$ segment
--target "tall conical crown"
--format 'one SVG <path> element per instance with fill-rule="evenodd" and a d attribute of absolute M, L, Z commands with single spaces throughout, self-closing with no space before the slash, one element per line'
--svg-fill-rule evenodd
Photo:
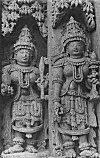
<path fill-rule="evenodd" d="M 66 27 L 64 31 L 64 35 L 62 39 L 63 44 L 64 48 L 69 42 L 76 41 L 76 40 L 79 41 L 84 41 L 82 42 L 86 43 L 86 37 L 84 32 L 79 22 L 75 21 L 73 17 L 71 16 L 69 21 L 66 25 Z"/>
<path fill-rule="evenodd" d="M 27 27 L 27 25 L 25 25 L 24 29 L 23 27 L 19 36 L 19 38 L 14 45 L 14 50 L 17 51 L 21 49 L 25 49 L 23 48 L 30 50 L 34 50 L 32 49 L 36 46 L 32 43 L 32 38 L 30 32 L 30 31 Z"/>

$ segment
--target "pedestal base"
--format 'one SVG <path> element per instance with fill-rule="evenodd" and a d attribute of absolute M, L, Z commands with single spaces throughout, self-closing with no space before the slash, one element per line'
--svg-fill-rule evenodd
<path fill-rule="evenodd" d="M 76 156 L 76 158 L 100 158 L 100 154 L 98 153 L 95 154 L 91 156 Z M 47 157 L 50 158 L 69 158 L 71 157 L 62 156 L 57 156 L 55 157 L 51 156 Z"/>
<path fill-rule="evenodd" d="M 48 158 L 49 156 L 49 152 L 48 151 L 44 151 L 44 152 L 35 153 L 23 152 L 19 153 L 7 154 L 1 154 L 1 158 Z"/>
<path fill-rule="evenodd" d="M 45 152 L 33 153 L 25 152 L 19 153 L 7 154 L 3 154 L 2 153 L 1 158 L 68 158 L 65 156 L 56 156 L 58 157 L 49 156 L 49 152 L 47 151 L 43 151 Z M 92 156 L 85 156 L 87 157 L 83 156 L 78 156 L 75 158 L 100 158 L 100 154 L 96 153 L 98 154 L 96 154 Z"/>

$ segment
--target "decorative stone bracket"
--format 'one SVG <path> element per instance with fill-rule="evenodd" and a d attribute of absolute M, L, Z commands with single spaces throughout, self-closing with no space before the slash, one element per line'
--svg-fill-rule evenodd
<path fill-rule="evenodd" d="M 52 0 L 52 18 L 53 16 L 52 20 L 53 24 L 52 25 L 53 28 L 57 28 L 57 27 L 59 24 L 62 18 L 65 16 L 66 12 L 68 9 L 71 10 L 74 8 L 80 8 L 84 14 L 85 18 L 85 23 L 86 21 L 87 28 L 89 31 L 93 31 L 95 28 L 96 23 L 95 22 L 95 18 L 94 7 L 92 3 L 88 0 Z"/>
<path fill-rule="evenodd" d="M 25 15 L 31 15 L 36 21 L 39 28 L 40 32 L 41 33 L 43 37 L 47 37 L 47 26 L 46 22 L 47 16 L 47 5 L 45 1 L 45 3 L 32 0 L 10 0 L 2 2 L 3 5 L 2 10 L 2 35 L 4 36 L 9 32 L 10 34 L 13 30 L 14 26 L 15 26 L 18 19 Z"/>

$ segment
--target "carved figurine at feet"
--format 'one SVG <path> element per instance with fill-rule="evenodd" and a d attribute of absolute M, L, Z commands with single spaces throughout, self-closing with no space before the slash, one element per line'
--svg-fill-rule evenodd
<path fill-rule="evenodd" d="M 21 31 L 18 41 L 14 44 L 14 55 L 15 63 L 8 65 L 3 68 L 2 81 L 2 89 L 1 91 L 3 95 L 7 95 L 14 94 L 14 98 L 13 99 L 11 112 L 12 120 L 12 129 L 14 137 L 13 140 L 13 146 L 2 152 L 6 154 L 11 153 L 13 153 L 27 151 L 31 153 L 35 153 L 38 151 L 35 147 L 36 141 L 39 137 L 39 133 L 40 134 L 43 127 L 43 123 L 42 102 L 40 98 L 40 92 L 38 87 L 37 86 L 36 82 L 40 75 L 39 69 L 37 67 L 33 66 L 33 63 L 32 63 L 35 58 L 36 54 L 36 48 L 34 43 L 32 43 L 32 39 L 29 30 L 26 25 Z"/>
<path fill-rule="evenodd" d="M 97 123 L 96 121 L 96 117 L 94 113 L 94 105 L 96 100 L 98 99 L 97 86 L 99 83 L 97 79 L 98 72 L 97 74 L 98 62 L 96 61 L 95 54 L 94 56 L 92 52 L 92 57 L 87 57 L 86 46 L 86 36 L 80 24 L 71 17 L 69 21 L 66 25 L 66 29 L 64 30 L 64 34 L 62 38 L 63 46 L 63 50 L 62 54 L 54 59 L 53 60 L 53 80 L 54 98 L 53 103 L 54 101 L 54 115 L 55 121 L 57 125 L 56 127 L 60 136 L 61 137 L 57 136 L 59 140 L 57 145 L 59 146 L 59 141 L 63 149 L 63 154 L 67 157 L 76 157 L 76 155 L 85 156 L 89 156 L 93 155 L 96 151 L 95 147 L 96 147 L 95 143 L 93 138 L 95 137 L 95 132 L 93 128 L 96 127 Z M 95 67 L 94 70 L 94 74 L 92 73 L 92 69 L 91 65 Z M 93 92 L 93 85 L 94 85 L 95 89 Z M 91 61 L 93 60 L 94 62 Z"/>

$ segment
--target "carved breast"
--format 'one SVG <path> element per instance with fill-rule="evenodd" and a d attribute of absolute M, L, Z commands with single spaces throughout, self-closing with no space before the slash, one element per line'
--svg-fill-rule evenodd
<path fill-rule="evenodd" d="M 76 78 L 76 81 L 74 77 L 75 72 L 74 74 L 75 69 L 74 71 L 74 66 L 70 63 L 69 63 L 65 65 L 63 71 L 65 77 L 65 81 L 62 87 L 61 94 L 61 96 L 63 96 L 71 89 L 75 90 L 76 93 L 77 85 L 81 85 L 80 86 L 84 83 L 84 78 L 85 80 L 89 72 L 88 65 L 88 63 L 87 63 L 83 65 L 79 65 L 82 66 L 82 75 L 80 75 L 80 81 L 78 82 Z M 84 91 L 85 86 L 86 85 L 82 86 L 83 91 Z M 81 78 L 82 76 L 82 80 Z M 81 93 L 83 94 L 83 92 Z"/>
<path fill-rule="evenodd" d="M 73 77 L 74 69 L 73 64 L 69 63 L 67 63 L 64 67 L 63 71 L 65 78 L 70 78 L 71 77 L 72 78 Z M 86 77 L 87 76 L 89 72 L 88 65 L 86 62 L 83 66 L 82 64 L 82 72 L 84 77 Z M 78 68 L 79 68 L 79 67 L 78 66 Z"/>
<path fill-rule="evenodd" d="M 71 64 L 66 65 L 64 66 L 64 70 L 63 70 L 65 78 L 72 77 L 73 75 L 73 69 Z"/>
<path fill-rule="evenodd" d="M 20 72 L 19 71 L 15 71 L 11 73 L 11 79 L 14 83 L 18 84 L 16 83 L 19 83 L 20 77 Z M 29 79 L 30 83 L 34 83 L 35 82 L 37 78 L 36 74 L 31 72 L 30 74 L 29 72 Z"/>
<path fill-rule="evenodd" d="M 37 80 L 37 75 L 34 70 L 28 72 L 28 71 L 26 72 L 23 71 L 23 70 L 19 70 L 19 69 L 17 69 L 11 72 L 11 80 L 12 80 L 12 82 L 14 82 L 15 84 L 19 84 L 20 82 L 24 82 L 26 81 L 29 80 L 29 82 L 30 84 L 34 84 L 35 81 Z M 22 80 L 24 80 L 22 81 Z M 28 76 L 28 77 L 27 76 Z M 21 80 L 21 81 L 20 81 Z"/>

